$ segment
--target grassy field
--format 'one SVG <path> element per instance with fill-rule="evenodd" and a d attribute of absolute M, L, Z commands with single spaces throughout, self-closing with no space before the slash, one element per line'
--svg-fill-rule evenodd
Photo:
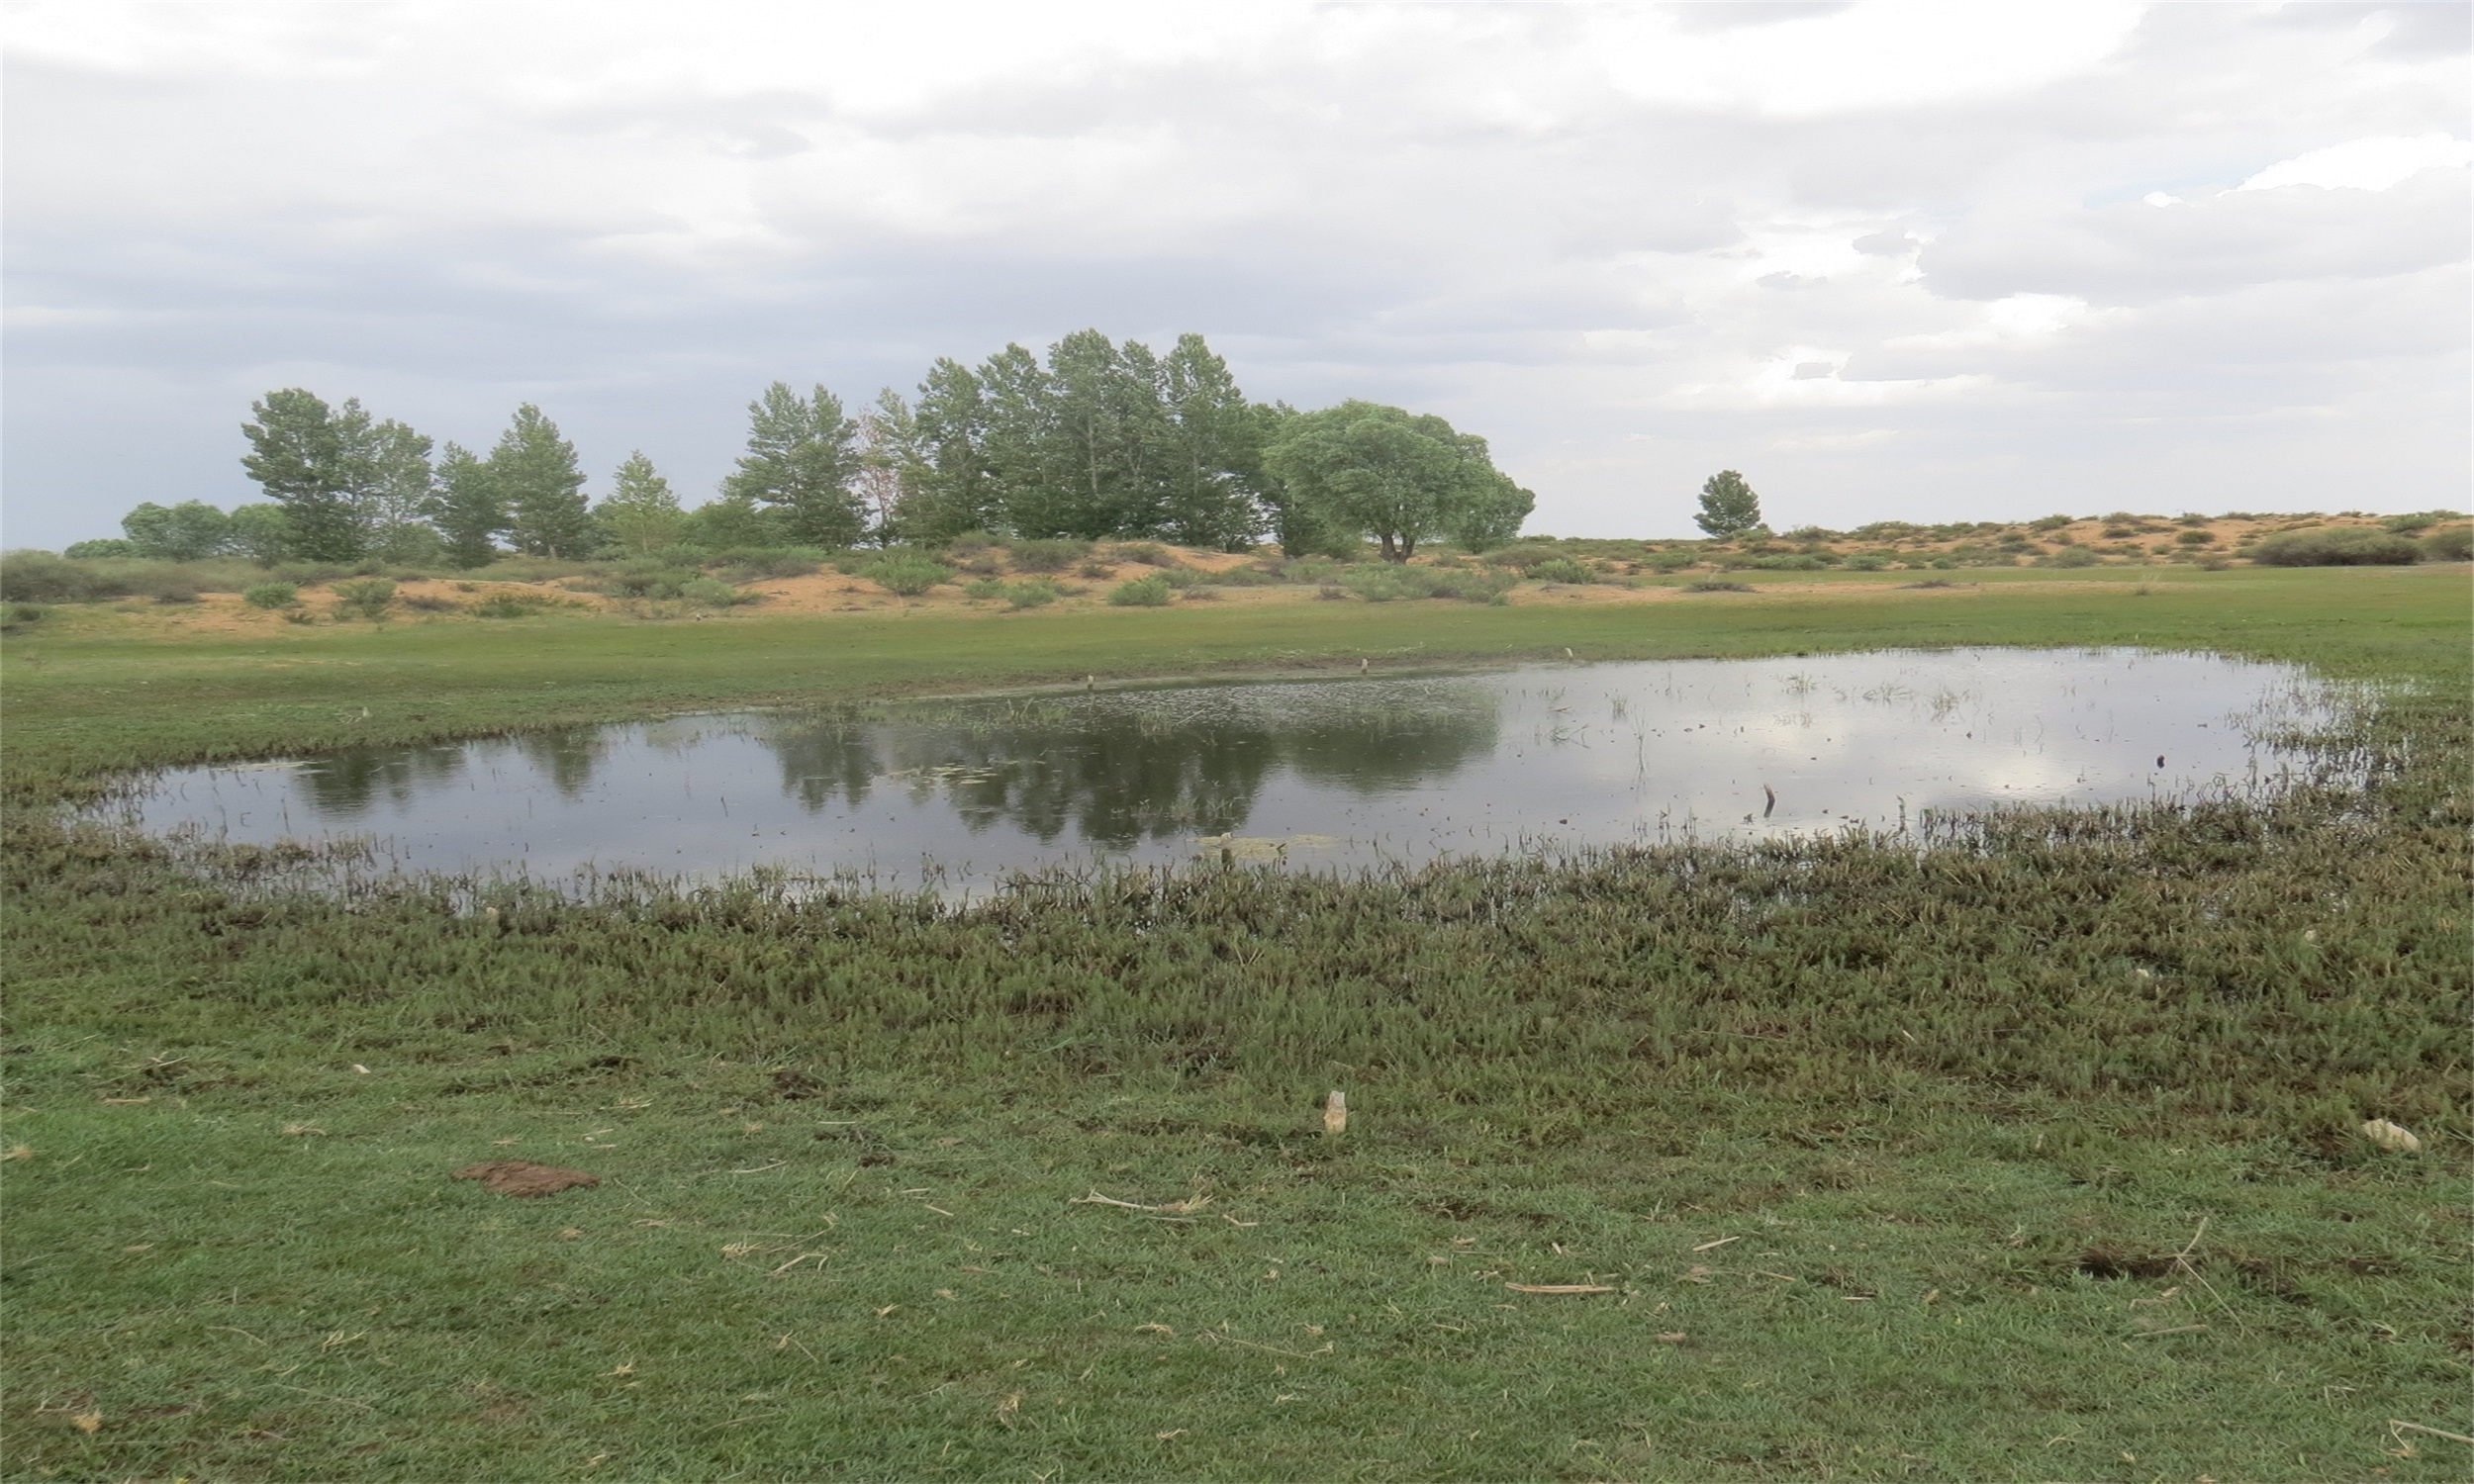
<path fill-rule="evenodd" d="M 2463 1478 L 2467 1416 L 2468 589 L 2464 567 L 1996 574 L 1945 591 L 1762 573 L 1755 591 L 1625 606 L 1392 604 L 632 622 L 602 616 L 172 637 L 138 615 L 72 615 L 7 646 L 6 1426 L 12 1477 L 523 1478 Z M 1558 869 L 1508 863 L 1338 881 L 1238 870 L 1031 889 L 961 914 L 903 900 L 799 905 L 754 886 L 586 905 L 505 895 L 495 917 L 453 911 L 434 885 L 334 903 L 182 874 L 149 850 L 64 825 L 50 807 L 119 768 L 732 705 L 1168 674 L 1830 650 L 1962 642 L 2221 648 L 2392 683 L 2327 748 L 2373 768 L 2368 793 L 2309 788 L 2275 805 L 2018 817 L 1932 852 L 1850 844 L 1620 853 Z M 537 1200 L 503 1199 L 447 1172 L 504 1157 L 586 1167 L 603 1183 Z M 2425 1152 L 2381 1155 L 2351 1130 L 2372 1115 L 2413 1127 Z M 1340 1085 L 1357 1111 L 1344 1137 L 1322 1137 L 1315 1100 Z"/>

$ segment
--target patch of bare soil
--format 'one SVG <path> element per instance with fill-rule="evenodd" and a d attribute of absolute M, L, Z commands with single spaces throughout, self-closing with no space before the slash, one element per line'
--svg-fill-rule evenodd
<path fill-rule="evenodd" d="M 501 1160 L 476 1163 L 453 1171 L 450 1178 L 479 1180 L 492 1192 L 515 1197 L 546 1196 L 573 1187 L 592 1187 L 600 1183 L 599 1177 L 588 1172 L 523 1160 Z"/>

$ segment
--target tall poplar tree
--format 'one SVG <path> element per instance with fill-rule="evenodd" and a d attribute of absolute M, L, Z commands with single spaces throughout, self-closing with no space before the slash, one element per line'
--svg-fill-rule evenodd
<path fill-rule="evenodd" d="M 574 447 L 534 404 L 523 404 L 488 458 L 489 473 L 507 512 L 509 535 L 519 549 L 530 555 L 580 557 L 589 554 L 595 543 L 596 530 L 582 487 L 585 481 Z"/>
<path fill-rule="evenodd" d="M 833 548 L 856 545 L 868 524 L 853 487 L 859 468 L 856 422 L 846 416 L 838 398 L 819 384 L 808 398 L 799 397 L 787 383 L 775 382 L 749 407 L 750 422 L 747 450 L 723 484 L 723 494 L 783 508 L 793 539 L 806 544 Z"/>
<path fill-rule="evenodd" d="M 336 423 L 344 445 L 349 493 L 361 523 L 364 552 L 391 560 L 411 561 L 435 553 L 439 537 L 424 518 L 434 497 L 430 438 L 396 419 L 374 419 L 351 398 L 337 411 Z"/>
<path fill-rule="evenodd" d="M 619 466 L 614 476 L 612 493 L 598 508 L 595 513 L 614 541 L 632 552 L 648 553 L 679 542 L 688 520 L 667 479 L 659 474 L 648 457 L 638 450 Z"/>
<path fill-rule="evenodd" d="M 1160 465 L 1165 487 L 1161 512 L 1162 535 L 1190 547 L 1223 547 L 1242 542 L 1263 529 L 1258 500 L 1262 480 L 1260 422 L 1222 360 L 1198 333 L 1184 333 L 1161 364 L 1167 427 Z"/>
<path fill-rule="evenodd" d="M 979 376 L 951 358 L 939 358 L 920 383 L 911 410 L 911 434 L 919 465 L 915 482 L 904 492 L 898 522 L 905 540 L 938 541 L 966 531 L 1006 529 L 999 488 L 988 458 L 989 408 Z"/>
<path fill-rule="evenodd" d="M 915 495 L 924 471 L 916 419 L 905 400 L 893 388 L 885 388 L 858 417 L 858 470 L 853 488 L 867 516 L 872 537 L 883 545 L 911 539 L 904 512 L 916 504 Z"/>
<path fill-rule="evenodd" d="M 435 469 L 433 498 L 428 513 L 444 542 L 448 559 L 460 568 L 486 565 L 497 553 L 495 538 L 509 527 L 506 504 L 489 464 L 461 446 L 450 441 L 444 445 Z"/>
<path fill-rule="evenodd" d="M 363 553 L 362 517 L 350 494 L 351 473 L 345 435 L 329 404 L 303 388 L 274 391 L 251 406 L 252 421 L 242 426 L 251 450 L 241 458 L 244 470 L 284 511 L 290 554 L 311 561 L 351 562 Z"/>

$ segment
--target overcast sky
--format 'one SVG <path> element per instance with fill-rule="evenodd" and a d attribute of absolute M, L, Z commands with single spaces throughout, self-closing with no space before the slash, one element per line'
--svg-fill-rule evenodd
<path fill-rule="evenodd" d="M 580 446 L 595 483 L 640 446 L 694 503 L 708 497 L 744 437 L 744 404 L 771 379 L 824 383 L 855 404 L 927 368 L 1090 326 L 1158 344 L 1201 330 L 1255 398 L 1314 407 L 1352 395 L 1438 413 L 1491 440 L 1499 463 L 1540 497 L 1531 528 L 1561 534 L 1685 534 L 1699 481 L 1720 466 L 1744 470 L 1775 525 L 2146 510 L 2413 510 L 2465 503 L 2469 478 L 2468 5 L 2053 3 L 1410 6 L 819 3 L 815 0 L 321 0 L 300 4 L 10 0 L 6 48 L 6 544 L 43 547 L 109 533 L 138 500 L 249 500 L 238 427 L 253 396 L 294 384 L 485 447 L 518 402 L 536 401 Z"/>

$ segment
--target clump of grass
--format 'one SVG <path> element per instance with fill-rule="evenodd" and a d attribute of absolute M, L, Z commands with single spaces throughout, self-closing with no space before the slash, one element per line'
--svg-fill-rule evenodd
<path fill-rule="evenodd" d="M 391 580 L 377 578 L 337 584 L 332 589 L 338 616 L 356 616 L 375 622 L 385 619 L 396 596 L 398 586 Z"/>
<path fill-rule="evenodd" d="M 244 603 L 251 607 L 270 610 L 284 609 L 296 606 L 299 602 L 297 586 L 286 582 L 266 582 L 250 585 L 242 590 L 241 597 Z"/>
<path fill-rule="evenodd" d="M 1680 590 L 1689 593 L 1750 593 L 1756 590 L 1746 583 L 1716 579 L 1702 579 L 1687 584 Z"/>
<path fill-rule="evenodd" d="M 897 596 L 917 597 L 951 580 L 954 575 L 953 568 L 922 554 L 899 551 L 859 566 L 856 574 Z"/>
<path fill-rule="evenodd" d="M 1107 603 L 1118 606 L 1167 606 L 1175 600 L 1176 590 L 1163 574 L 1155 574 L 1120 584 L 1107 595 Z"/>
<path fill-rule="evenodd" d="M 1008 552 L 1009 560 L 1016 571 L 1026 573 L 1062 573 L 1092 554 L 1094 546 L 1089 541 L 1065 539 L 1033 539 L 1013 542 Z"/>
<path fill-rule="evenodd" d="M 561 599 L 547 593 L 514 591 L 502 588 L 491 592 L 470 605 L 469 610 L 473 616 L 489 619 L 517 619 L 535 616 L 554 608 L 572 606 L 572 601 Z"/>
<path fill-rule="evenodd" d="M 1597 578 L 1597 572 L 1577 561 L 1559 556 L 1531 563 L 1526 570 L 1526 577 L 1538 582 L 1582 585 L 1594 583 Z"/>
<path fill-rule="evenodd" d="M 1033 578 L 1002 586 L 1002 596 L 1012 610 L 1020 610 L 1047 605 L 1056 602 L 1064 594 L 1053 580 Z"/>

